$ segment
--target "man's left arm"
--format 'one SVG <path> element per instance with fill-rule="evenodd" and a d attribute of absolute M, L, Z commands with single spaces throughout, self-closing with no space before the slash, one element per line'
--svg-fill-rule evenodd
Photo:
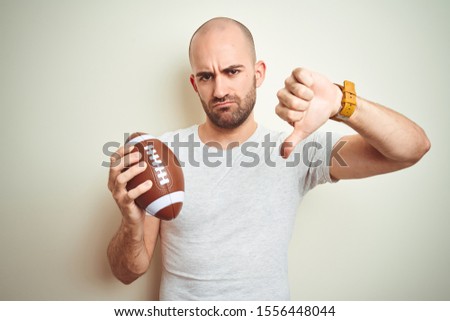
<path fill-rule="evenodd" d="M 395 171 L 408 167 L 416 163 L 430 149 L 430 143 L 423 129 L 415 123 L 404 116 L 388 108 L 361 98 L 357 96 L 357 105 L 353 115 L 343 122 L 355 130 L 358 134 L 341 137 L 343 143 L 335 145 L 343 147 L 333 149 L 330 174 L 335 179 L 361 178 Z"/>
<path fill-rule="evenodd" d="M 388 108 L 361 98 L 357 96 L 355 110 L 349 118 L 344 120 L 346 124 L 355 130 L 357 134 L 342 137 L 333 150 L 330 174 L 335 179 L 361 178 L 395 171 L 413 165 L 430 149 L 430 143 L 422 128 L 404 116 Z M 285 82 L 285 87 L 278 92 L 279 103 L 276 108 L 276 112 L 280 117 L 293 125 L 294 131 L 286 140 L 282 151 L 286 157 L 298 142 L 307 137 L 332 117 L 337 114 L 341 107 L 342 91 L 323 75 L 301 68 L 296 68 Z"/>

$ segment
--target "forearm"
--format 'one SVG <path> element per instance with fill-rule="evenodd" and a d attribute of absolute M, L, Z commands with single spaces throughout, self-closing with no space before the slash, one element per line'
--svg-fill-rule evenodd
<path fill-rule="evenodd" d="M 356 97 L 356 110 L 351 114 L 352 108 L 346 108 L 339 118 L 350 116 L 344 122 L 359 134 L 344 136 L 332 151 L 330 173 L 335 179 L 361 178 L 395 171 L 410 166 L 417 162 L 430 149 L 430 143 L 422 128 L 404 116 L 390 109 L 364 99 Z M 318 73 L 312 72 L 302 68 L 296 68 L 286 80 L 285 85 L 277 94 L 279 102 L 275 110 L 279 116 L 294 126 L 294 131 L 284 140 L 282 154 L 286 158 L 296 145 L 316 130 L 339 112 L 342 104 L 343 93 L 347 93 L 343 102 L 354 107 L 353 90 L 351 83 L 344 83 L 344 92 L 324 76 Z"/>
<path fill-rule="evenodd" d="M 415 123 L 404 116 L 390 109 L 380 105 L 358 97 L 357 100 L 357 107 L 354 114 L 345 122 L 356 131 L 372 146 L 387 159 L 398 162 L 412 164 L 416 162 L 427 152 L 430 147 L 430 143 L 422 128 Z"/>
<path fill-rule="evenodd" d="M 111 241 L 108 247 L 107 254 L 113 274 L 121 281 L 126 284 L 131 283 L 144 273 L 145 273 L 149 266 L 151 259 L 146 249 L 144 238 L 144 233 L 143 224 L 137 225 L 131 225 L 123 221 L 118 231 Z"/>

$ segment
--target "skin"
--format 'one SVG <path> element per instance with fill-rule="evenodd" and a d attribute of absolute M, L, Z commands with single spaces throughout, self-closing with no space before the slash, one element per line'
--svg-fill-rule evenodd
<path fill-rule="evenodd" d="M 193 37 L 190 47 L 190 59 L 192 70 L 190 81 L 201 102 L 207 116 L 205 122 L 199 126 L 199 137 L 205 143 L 214 142 L 225 148 L 231 144 L 242 143 L 253 134 L 257 126 L 254 118 L 253 107 L 256 96 L 256 89 L 264 82 L 266 67 L 263 61 L 256 61 L 254 49 L 248 37 L 234 21 L 224 18 L 215 18 L 203 25 Z M 345 160 L 346 166 L 340 165 L 334 157 L 338 150 L 333 150 L 330 174 L 336 179 L 360 178 L 394 171 L 413 165 L 430 149 L 430 142 L 422 129 L 409 119 L 390 109 L 358 97 L 356 112 L 344 123 L 356 130 L 357 134 L 343 137 L 344 146 L 339 150 L 339 156 Z M 159 219 L 145 215 L 144 211 L 138 208 L 133 200 L 152 187 L 150 180 L 129 191 L 126 190 L 126 183 L 146 168 L 138 162 L 141 155 L 121 146 L 112 158 L 108 186 L 122 214 L 122 223 L 108 246 L 108 256 L 113 274 L 125 284 L 133 282 L 148 269 L 156 245 L 160 224 Z M 285 86 L 277 92 L 279 103 L 275 109 L 278 116 L 293 125 L 293 132 L 286 140 L 282 153 L 287 157 L 295 145 L 316 130 L 338 112 L 342 95 L 340 89 L 320 73 L 297 67 L 286 80 Z M 127 171 L 121 172 L 126 167 L 130 167 Z"/>
<path fill-rule="evenodd" d="M 251 136 L 257 127 L 252 109 L 239 126 L 220 126 L 211 118 L 216 117 L 224 124 L 232 123 L 233 115 L 241 109 L 250 109 L 246 104 L 250 104 L 256 100 L 256 89 L 264 82 L 266 66 L 262 61 L 255 62 L 255 55 L 252 47 L 242 30 L 231 21 L 224 19 L 214 19 L 195 34 L 191 43 L 190 58 L 192 73 L 190 79 L 193 88 L 197 93 L 207 116 L 205 123 L 199 126 L 199 135 L 203 142 L 207 143 L 213 141 L 225 148 L 231 143 L 241 143 Z"/>
<path fill-rule="evenodd" d="M 422 128 L 404 116 L 388 108 L 357 96 L 357 106 L 355 112 L 345 123 L 356 130 L 357 134 L 343 137 L 340 141 L 346 143 L 339 151 L 339 155 L 346 163 L 342 166 L 337 162 L 333 150 L 330 171 L 331 176 L 337 179 L 343 179 L 362 178 L 394 171 L 408 167 L 419 161 L 430 148 L 430 143 Z M 278 93 L 279 103 L 276 107 L 276 113 L 283 119 L 293 125 L 294 130 L 285 142 L 288 147 L 284 151 L 285 155 L 289 155 L 295 145 L 317 129 L 339 111 L 342 94 L 341 90 L 324 76 L 318 73 L 302 68 L 296 68 L 286 80 L 285 85 Z"/>
<path fill-rule="evenodd" d="M 151 261 L 159 232 L 160 220 L 156 218 L 145 215 L 145 211 L 139 208 L 134 201 L 139 196 L 149 190 L 153 186 L 151 181 L 145 182 L 130 191 L 126 191 L 126 183 L 132 178 L 145 170 L 146 166 L 145 163 L 138 163 L 140 156 L 139 152 L 131 152 L 131 148 L 121 146 L 111 158 L 111 164 L 108 183 L 108 187 L 122 214 L 122 221 L 118 230 L 110 242 L 107 250 L 107 254 L 113 274 L 124 284 L 129 284 L 146 272 Z M 125 167 L 130 167 L 127 171 L 122 172 Z"/>

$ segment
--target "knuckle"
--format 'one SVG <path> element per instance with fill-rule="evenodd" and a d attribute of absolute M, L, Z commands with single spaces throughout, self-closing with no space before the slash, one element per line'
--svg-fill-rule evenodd
<path fill-rule="evenodd" d="M 125 197 L 127 201 L 127 203 L 130 203 L 136 199 L 138 195 L 135 195 L 134 191 L 138 188 L 134 188 L 136 189 L 131 190 L 126 193 L 126 197 Z"/>
<path fill-rule="evenodd" d="M 126 177 L 126 173 L 128 172 L 124 172 L 124 173 L 118 175 L 116 179 L 116 181 L 117 183 L 122 185 L 126 183 L 127 183 L 128 179 Z"/>
<path fill-rule="evenodd" d="M 293 99 L 291 103 L 291 107 L 296 110 L 301 110 L 302 108 L 302 104 L 300 100 L 298 99 Z"/>
<path fill-rule="evenodd" d="M 297 74 L 297 75 L 301 73 L 302 72 L 302 68 L 300 67 L 298 67 L 293 70 L 293 74 Z"/>
<path fill-rule="evenodd" d="M 307 70 L 303 68 L 299 68 L 298 70 L 298 74 L 301 78 L 302 77 L 308 74 L 308 71 Z"/>
<path fill-rule="evenodd" d="M 129 203 L 133 201 L 129 196 L 129 191 L 128 191 L 125 189 L 121 190 L 123 191 L 117 193 L 116 196 L 116 201 L 119 206 L 122 207 L 129 205 Z"/>
<path fill-rule="evenodd" d="M 300 97 L 304 97 L 306 93 L 306 88 L 303 86 L 297 86 L 295 90 L 296 90 L 297 95 Z"/>
<path fill-rule="evenodd" d="M 120 204 L 118 199 L 116 195 L 113 193 L 112 196 L 116 204 L 120 207 Z"/>
<path fill-rule="evenodd" d="M 284 89 L 280 89 L 279 91 L 278 89 L 276 96 L 277 94 L 277 98 L 281 100 L 283 98 L 284 94 Z"/>
<path fill-rule="evenodd" d="M 275 108 L 275 112 L 278 116 L 282 116 L 282 109 L 284 108 L 279 105 L 278 104 Z"/>
<path fill-rule="evenodd" d="M 112 195 L 112 196 L 118 205 L 122 204 L 121 203 L 121 199 L 120 195 L 117 190 L 113 190 Z"/>
<path fill-rule="evenodd" d="M 121 158 L 112 156 L 110 158 L 110 168 L 113 169 L 120 165 L 121 161 Z"/>

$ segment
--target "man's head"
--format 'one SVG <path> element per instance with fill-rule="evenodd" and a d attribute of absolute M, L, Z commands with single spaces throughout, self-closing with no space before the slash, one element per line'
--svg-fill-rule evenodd
<path fill-rule="evenodd" d="M 265 66 L 263 62 L 256 62 L 256 56 L 253 38 L 249 30 L 242 24 L 232 19 L 226 18 L 215 18 L 208 21 L 199 27 L 192 37 L 189 48 L 189 56 L 193 74 L 190 78 L 192 86 L 198 94 L 209 120 L 216 126 L 222 128 L 235 128 L 241 125 L 251 115 L 256 99 L 256 88 L 262 84 L 265 74 Z"/>

